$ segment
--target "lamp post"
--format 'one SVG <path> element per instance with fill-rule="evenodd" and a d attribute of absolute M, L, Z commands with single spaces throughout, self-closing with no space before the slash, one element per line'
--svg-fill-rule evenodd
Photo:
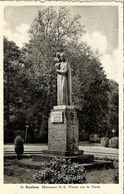
<path fill-rule="evenodd" d="M 25 144 L 27 140 L 27 136 L 29 125 L 26 125 L 26 129 L 25 136 Z"/>

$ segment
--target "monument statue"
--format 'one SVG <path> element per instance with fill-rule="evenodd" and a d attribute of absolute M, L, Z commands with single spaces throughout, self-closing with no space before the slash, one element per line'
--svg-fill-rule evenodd
<path fill-rule="evenodd" d="M 72 106 L 71 97 L 71 71 L 70 66 L 63 52 L 57 52 L 55 58 L 54 57 L 55 66 L 57 73 L 57 106 L 54 106 L 52 110 L 51 111 L 50 116 L 48 122 L 48 150 L 43 150 L 44 156 L 43 154 L 44 159 L 45 157 L 51 159 L 51 155 L 53 158 L 53 156 L 65 158 L 70 156 L 70 159 L 75 160 L 79 162 L 82 161 L 86 162 L 86 157 L 83 157 L 83 151 L 79 149 L 79 125 L 76 108 L 73 104 Z M 89 158 L 88 156 L 88 162 L 91 162 L 91 159 L 93 159 L 93 157 Z"/>
<path fill-rule="evenodd" d="M 57 73 L 57 105 L 71 105 L 71 100 L 72 102 L 71 97 L 71 71 L 70 66 L 68 62 L 65 57 L 65 55 L 62 51 L 62 53 L 58 52 L 56 54 L 56 60 L 55 58 L 56 63 L 55 65 Z"/>

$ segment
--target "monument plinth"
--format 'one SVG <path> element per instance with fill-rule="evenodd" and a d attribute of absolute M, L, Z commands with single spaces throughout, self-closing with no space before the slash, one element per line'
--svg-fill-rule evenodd
<path fill-rule="evenodd" d="M 75 106 L 71 106 L 59 105 L 60 106 L 55 106 L 51 112 L 48 123 L 48 151 L 49 153 L 53 153 L 59 155 L 66 155 L 64 156 L 71 155 L 79 155 L 79 153 L 82 154 L 82 152 L 78 150 L 79 143 L 79 139 L 78 120 L 76 110 L 74 107 Z"/>

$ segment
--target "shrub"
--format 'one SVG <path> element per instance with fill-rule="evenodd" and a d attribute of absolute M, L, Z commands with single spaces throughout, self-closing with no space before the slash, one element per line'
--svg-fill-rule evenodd
<path fill-rule="evenodd" d="M 89 140 L 89 133 L 87 133 L 83 131 L 82 130 L 79 134 L 79 140 L 81 141 L 85 141 Z"/>
<path fill-rule="evenodd" d="M 89 137 L 90 142 L 99 143 L 100 142 L 100 138 L 99 138 L 98 134 L 90 134 L 90 139 Z"/>
<path fill-rule="evenodd" d="M 114 183 L 118 184 L 119 182 L 119 174 L 118 169 L 115 173 L 114 177 L 113 180 L 114 178 Z"/>
<path fill-rule="evenodd" d="M 101 140 L 101 145 L 105 147 L 108 147 L 109 143 L 109 138 L 107 137 L 102 137 Z"/>
<path fill-rule="evenodd" d="M 17 158 L 20 159 L 22 158 L 22 155 L 24 151 L 23 140 L 21 137 L 22 136 L 17 136 L 15 139 L 14 143 L 15 147 L 15 151 L 17 155 Z"/>
<path fill-rule="evenodd" d="M 58 184 L 62 184 L 79 183 L 83 183 L 85 182 L 85 178 L 86 172 L 83 166 L 79 166 L 75 163 L 73 163 L 69 160 L 64 159 L 60 158 L 58 159 L 54 158 L 54 159 L 49 162 L 50 163 L 44 164 L 43 163 L 42 169 L 35 174 L 35 178 L 39 183 L 46 184 L 53 184 L 53 183 Z"/>
<path fill-rule="evenodd" d="M 110 139 L 109 142 L 109 147 L 114 148 L 119 148 L 119 138 L 118 137 L 114 137 Z"/>

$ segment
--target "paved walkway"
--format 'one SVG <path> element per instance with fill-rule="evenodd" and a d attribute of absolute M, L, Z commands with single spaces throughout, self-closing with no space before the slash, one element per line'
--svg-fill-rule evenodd
<path fill-rule="evenodd" d="M 79 148 L 80 150 L 84 150 L 84 154 L 92 154 L 97 157 L 102 157 L 100 156 L 105 157 L 114 158 L 118 158 L 119 152 L 119 150 L 117 149 L 111 148 L 107 148 L 103 147 L 99 144 L 88 144 L 84 142 L 85 143 L 81 142 L 80 143 Z M 24 144 L 24 154 L 39 154 L 43 151 L 41 150 L 47 150 L 48 148 L 47 144 Z M 11 154 L 15 154 L 14 147 L 14 145 L 12 144 L 7 144 L 5 145 L 4 146 L 4 154 L 6 155 Z"/>

